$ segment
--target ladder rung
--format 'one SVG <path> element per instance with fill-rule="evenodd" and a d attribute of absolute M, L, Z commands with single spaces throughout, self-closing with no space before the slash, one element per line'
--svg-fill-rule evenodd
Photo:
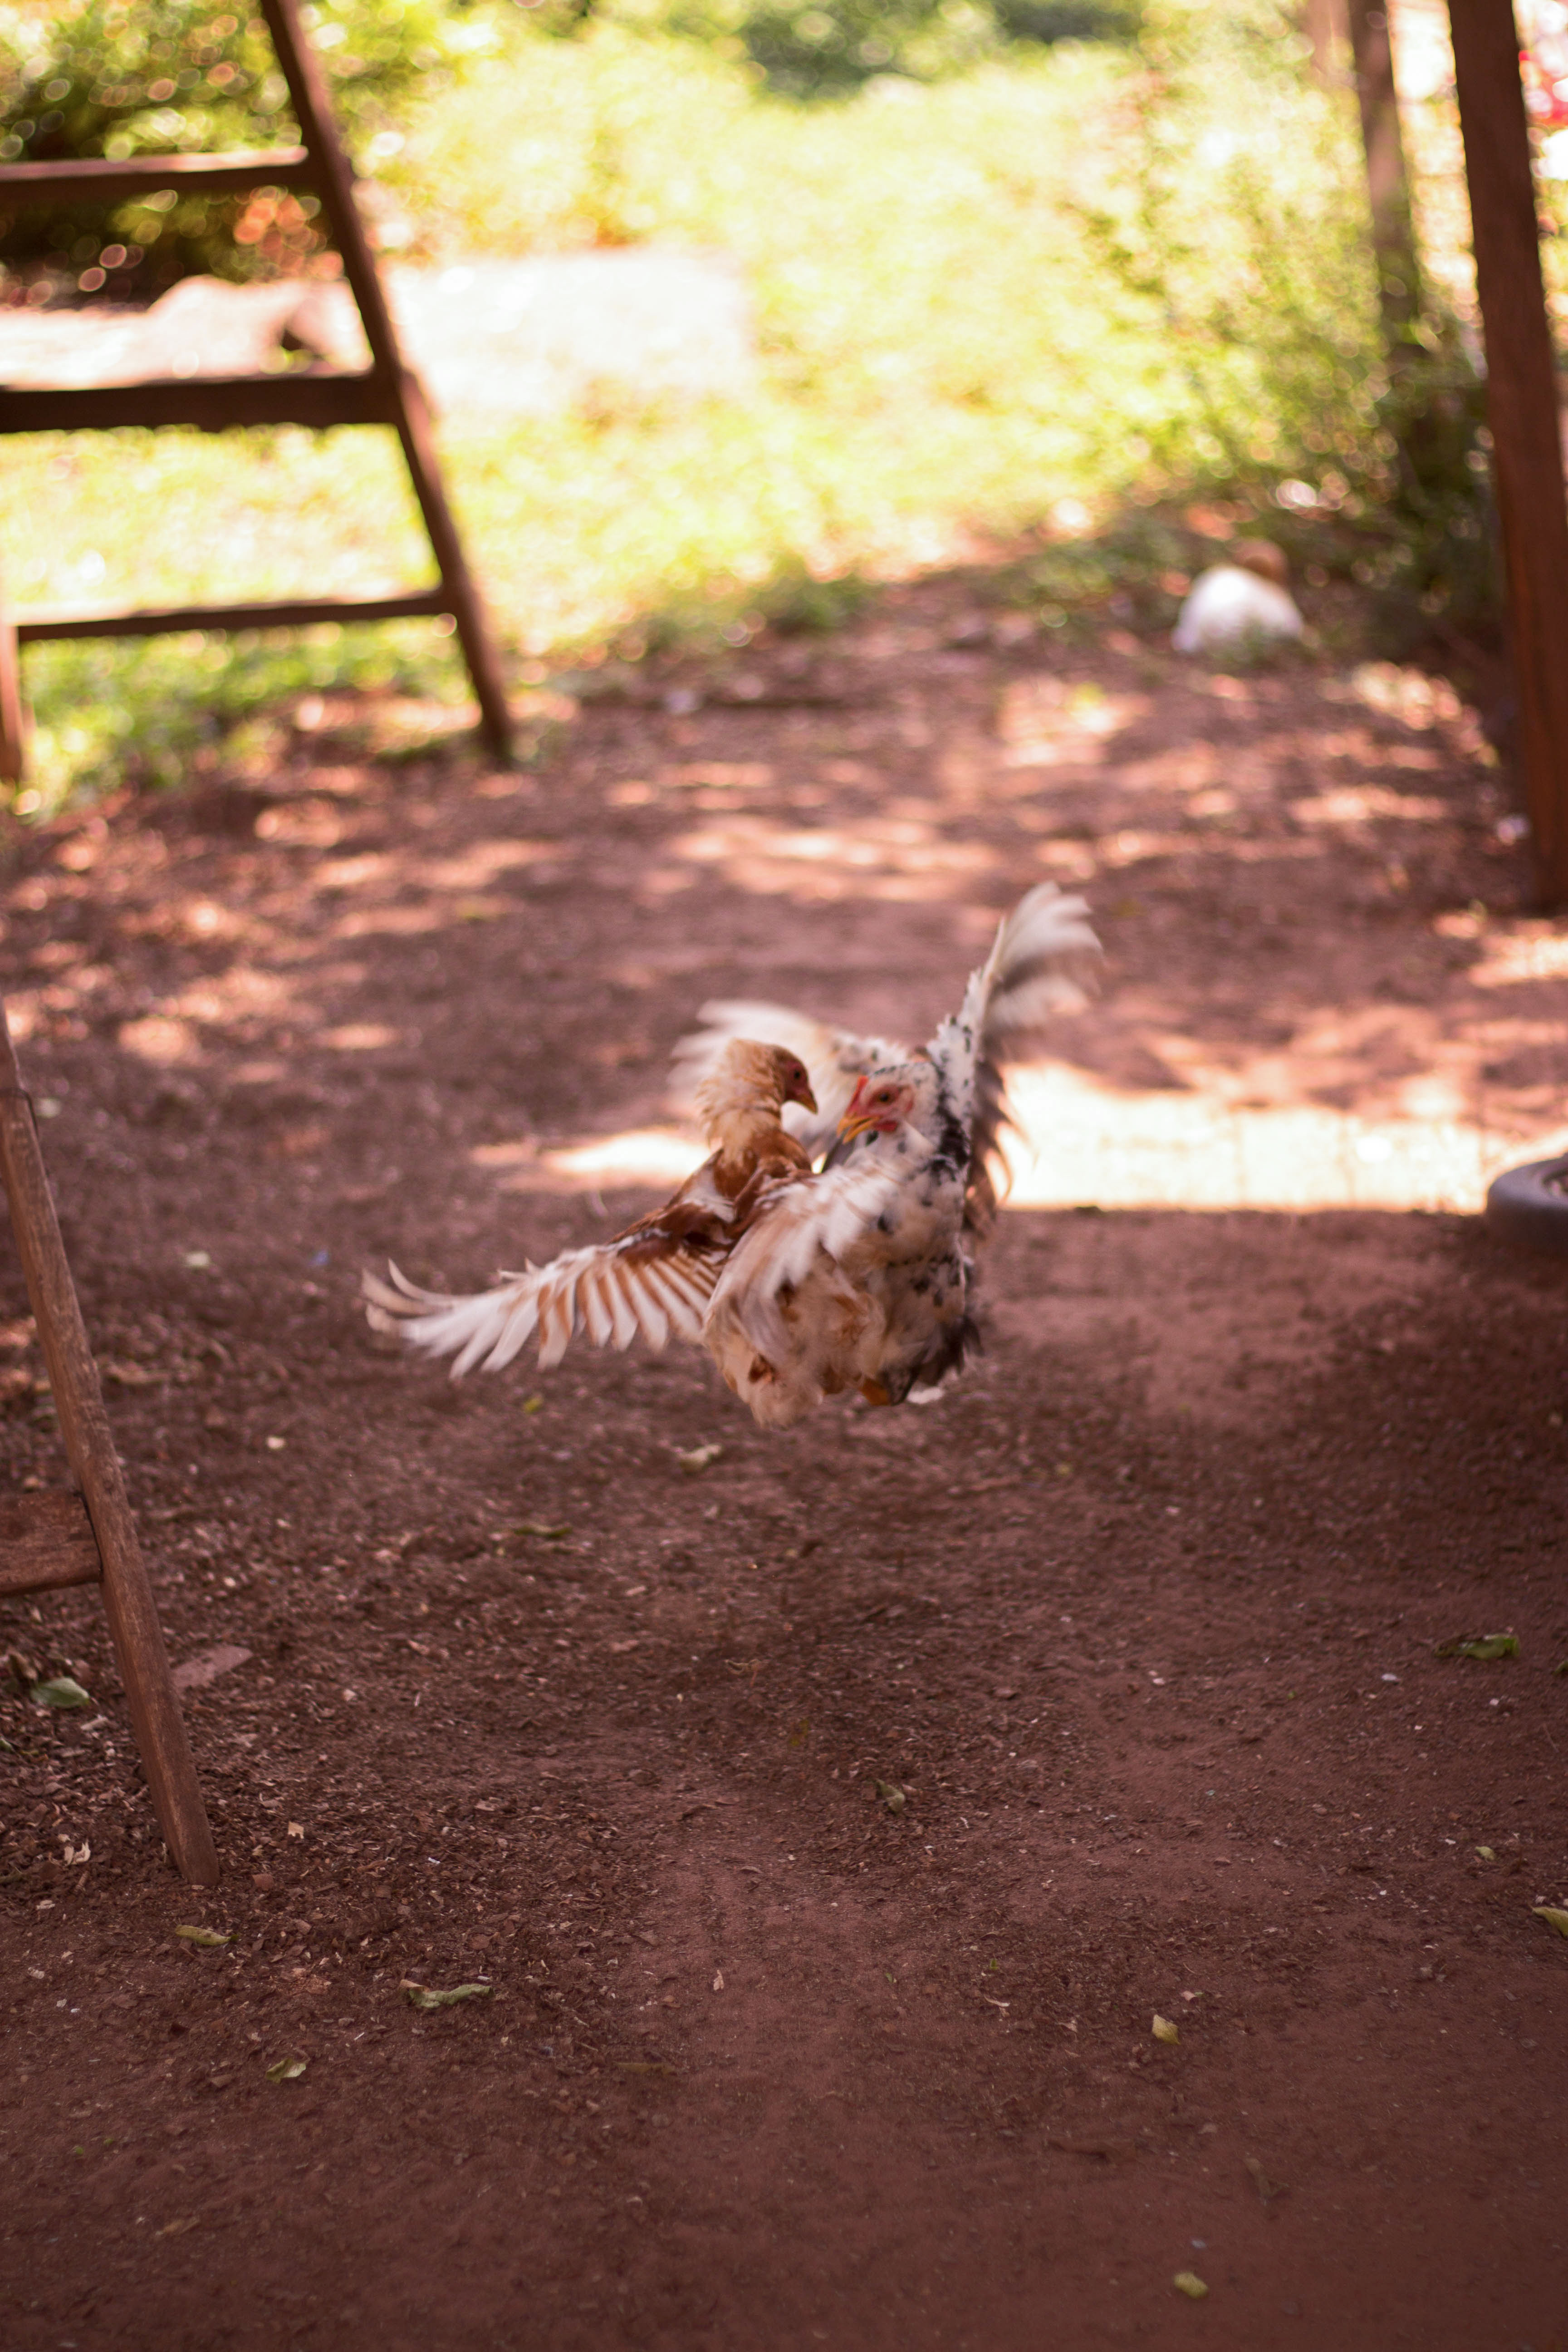
<path fill-rule="evenodd" d="M 79 199 L 114 201 L 143 192 L 176 187 L 184 193 L 233 193 L 252 186 L 311 184 L 316 173 L 308 149 L 300 146 L 273 150 L 237 150 L 227 153 L 142 155 L 122 159 L 85 159 L 0 164 L 0 211 L 29 204 L 65 203 Z"/>
<path fill-rule="evenodd" d="M 184 425 L 213 431 L 241 425 L 297 425 L 319 429 L 341 424 L 398 423 L 394 387 L 376 371 L 358 373 L 324 370 L 279 371 L 276 375 L 166 379 L 121 384 L 67 387 L 0 386 L 0 434 Z"/>
<path fill-rule="evenodd" d="M 453 604 L 443 584 L 430 589 L 371 599 L 307 598 L 231 605 L 137 609 L 108 607 L 42 608 L 13 615 L 18 642 L 176 634 L 215 627 L 236 630 L 305 626 L 323 622 L 364 622 L 449 614 Z"/>

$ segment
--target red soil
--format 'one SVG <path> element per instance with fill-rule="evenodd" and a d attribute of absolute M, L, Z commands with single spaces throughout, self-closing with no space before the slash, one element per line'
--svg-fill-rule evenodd
<path fill-rule="evenodd" d="M 88 1594 L 0 1605 L 0 1649 L 79 1675 L 99 1706 L 73 1717 L 4 1704 L 0 2338 L 7 2347 L 769 2347 L 1515 2352 L 1568 2347 L 1567 1946 L 1531 1908 L 1565 1900 L 1563 1266 L 1510 1256 L 1458 1215 L 1011 1213 L 989 1257 L 990 1353 L 931 1411 L 828 1411 L 784 1441 L 752 1429 L 696 1357 L 598 1359 L 455 1387 L 364 1330 L 353 1283 L 374 1256 L 459 1284 L 601 1231 L 647 1196 L 578 1192 L 504 1144 L 574 1139 L 656 1119 L 663 1058 L 705 995 L 764 992 L 916 1031 L 953 1000 L 986 919 L 1037 875 L 1042 809 L 1116 879 L 1091 887 L 1111 952 L 1106 1006 L 1064 1030 L 1065 1055 L 1147 1086 L 1147 1005 L 1221 1055 L 1289 1039 L 1311 1008 L 1385 1013 L 1363 1079 L 1384 1085 L 1391 1038 L 1479 1038 L 1478 939 L 1456 946 L 1445 913 L 1484 898 L 1511 936 L 1521 874 L 1466 744 L 1346 715 L 1308 668 L 1217 703 L 1146 650 L 1063 658 L 1068 674 L 1148 698 L 1110 761 L 1047 794 L 1001 781 L 994 698 L 1038 654 L 939 650 L 948 590 L 925 590 L 806 674 L 773 656 L 749 666 L 794 707 L 587 705 L 517 781 L 449 759 L 378 765 L 349 736 L 299 738 L 258 786 L 54 828 L 12 870 L 1 951 L 63 1213 L 176 1659 L 226 1642 L 252 1654 L 189 1702 L 226 1876 L 196 1895 L 161 1859 L 96 1601 Z M 1389 776 L 1415 747 L 1439 814 L 1292 832 L 1291 796 Z M 17 1328 L 0 1448 L 10 1478 L 63 1476 L 36 1353 Z M 1512 996 L 1520 1115 L 1560 1077 L 1561 981 Z M 1236 823 L 1176 837 L 1199 760 L 1246 784 Z M 1506 1629 L 1517 1661 L 1439 1661 L 1444 1638 Z M 405 2004 L 403 1979 L 494 1993 L 428 2016 Z M 1148 847 L 1110 855 L 1136 761 Z M 716 1438 L 723 1456 L 692 1477 L 674 1454 Z M 196 1922 L 233 1938 L 202 1951 L 173 1933 Z"/>

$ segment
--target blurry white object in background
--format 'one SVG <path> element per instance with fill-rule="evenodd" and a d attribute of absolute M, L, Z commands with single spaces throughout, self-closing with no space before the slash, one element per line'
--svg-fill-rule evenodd
<path fill-rule="evenodd" d="M 1255 541 L 1237 546 L 1233 560 L 1201 573 L 1184 600 L 1173 637 L 1174 649 L 1184 654 L 1212 655 L 1261 650 L 1301 638 L 1304 618 L 1284 584 L 1287 570 L 1283 554 L 1271 541 Z"/>

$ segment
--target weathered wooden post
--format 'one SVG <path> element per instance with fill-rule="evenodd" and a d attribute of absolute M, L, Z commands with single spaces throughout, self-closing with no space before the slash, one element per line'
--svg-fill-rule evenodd
<path fill-rule="evenodd" d="M 79 1490 L 0 1497 L 0 1596 L 99 1582 L 153 1807 L 174 1863 L 188 1881 L 204 1886 L 217 1883 L 218 1862 L 156 1609 L 38 1143 L 30 1098 L 23 1087 L 5 1012 L 0 1001 L 0 1174 L 68 1459 Z"/>
<path fill-rule="evenodd" d="M 1539 897 L 1547 908 L 1568 903 L 1568 514 L 1553 350 L 1544 292 L 1526 113 L 1511 0 L 1448 0 L 1488 372 L 1488 407 L 1494 484 L 1501 528 L 1518 719 L 1519 756 L 1532 834 Z"/>

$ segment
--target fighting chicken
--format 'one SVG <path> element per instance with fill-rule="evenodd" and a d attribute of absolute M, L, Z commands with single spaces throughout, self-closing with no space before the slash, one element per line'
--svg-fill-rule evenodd
<path fill-rule="evenodd" d="M 836 1136 L 816 1184 L 770 1201 L 726 1259 L 706 1314 L 707 1343 L 730 1384 L 765 1425 L 789 1426 L 825 1397 L 856 1385 L 871 1404 L 897 1404 L 960 1370 L 975 1335 L 969 1307 L 975 1244 L 988 1233 L 998 1202 L 990 1165 L 1009 1115 L 1000 1066 L 1039 1052 L 1051 1016 L 1079 1003 L 1100 950 L 1083 902 L 1046 883 L 1029 893 L 999 927 L 988 961 L 972 975 L 959 1013 L 942 1023 L 927 1047 L 915 1050 L 826 1028 L 788 1010 L 754 1003 L 704 1006 L 705 1031 L 685 1042 L 678 1058 L 689 1075 L 710 1066 L 736 1028 L 790 1045 L 807 1067 L 817 1104 L 836 1115 Z M 888 1187 L 884 1205 L 852 1230 L 826 1231 L 837 1186 L 874 1179 Z M 823 1139 L 817 1124 L 801 1138 L 808 1151 Z"/>
<path fill-rule="evenodd" d="M 423 1291 L 391 1266 L 392 1283 L 363 1277 L 370 1320 L 436 1355 L 454 1356 L 453 1373 L 506 1365 L 536 1331 L 541 1366 L 557 1363 L 580 1328 L 593 1344 L 625 1349 L 638 1333 L 658 1349 L 673 1335 L 705 1344 L 727 1383 L 763 1426 L 787 1428 L 826 1398 L 856 1386 L 870 1403 L 895 1404 L 960 1368 L 974 1335 L 969 1307 L 973 1246 L 986 1234 L 997 1202 L 989 1164 L 1008 1116 L 1000 1064 L 1037 1052 L 1051 1014 L 1082 1001 L 1081 981 L 1100 951 L 1082 901 L 1043 884 L 1001 923 L 988 961 L 972 975 L 962 1006 L 921 1049 L 834 1030 L 778 1007 L 748 1003 L 704 1006 L 707 1028 L 679 1049 L 687 1097 L 706 1134 L 711 1155 L 665 1205 L 607 1242 L 505 1276 L 495 1289 L 464 1297 Z"/>
<path fill-rule="evenodd" d="M 566 1252 L 541 1268 L 531 1264 L 484 1293 L 454 1297 L 423 1290 L 390 1265 L 391 1284 L 367 1273 L 363 1278 L 368 1319 L 378 1330 L 395 1331 L 434 1356 L 454 1355 L 453 1378 L 477 1366 L 498 1370 L 510 1362 L 537 1330 L 541 1366 L 557 1363 L 580 1328 L 594 1345 L 625 1349 L 639 1333 L 657 1350 L 673 1336 L 699 1342 L 709 1303 L 727 1258 L 761 1208 L 812 1175 L 808 1155 L 780 1122 L 784 1104 L 795 1104 L 813 1118 L 817 1108 L 805 1066 L 792 1049 L 731 1037 L 711 1059 L 694 1098 L 710 1155 L 665 1204 L 604 1244 Z"/>

